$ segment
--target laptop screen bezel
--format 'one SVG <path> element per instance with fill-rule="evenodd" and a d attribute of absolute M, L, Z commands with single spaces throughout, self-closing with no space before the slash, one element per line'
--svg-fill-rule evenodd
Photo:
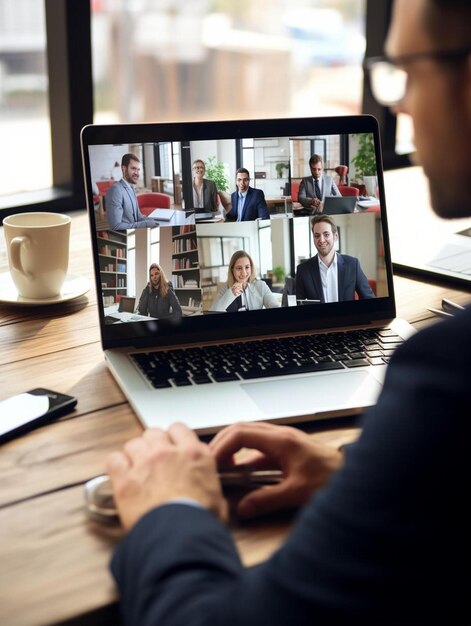
<path fill-rule="evenodd" d="M 89 146 L 134 143 L 148 143 L 158 141 L 189 141 L 227 139 L 275 137 L 361 133 L 372 133 L 374 138 L 381 222 L 383 231 L 384 262 L 388 292 L 388 296 L 371 299 L 331 303 L 313 307 L 288 307 L 250 311 L 243 314 L 205 315 L 191 317 L 191 322 L 177 325 L 165 320 L 159 321 L 160 332 L 155 333 L 155 325 L 150 322 L 127 324 L 105 325 L 103 307 L 98 303 L 101 336 L 103 348 L 165 346 L 268 336 L 367 324 L 394 318 L 396 311 L 385 197 L 380 139 L 377 120 L 371 115 L 353 115 L 329 117 L 239 120 L 107 125 L 87 125 L 81 131 L 81 142 L 83 171 L 94 261 L 96 288 L 99 300 L 101 291 L 95 217 L 93 205 L 93 188 L 90 173 Z"/>

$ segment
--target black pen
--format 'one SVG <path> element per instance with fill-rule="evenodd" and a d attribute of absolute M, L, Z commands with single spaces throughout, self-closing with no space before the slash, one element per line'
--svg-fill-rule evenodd
<path fill-rule="evenodd" d="M 84 490 L 86 509 L 90 516 L 100 521 L 113 521 L 117 519 L 118 514 L 114 500 L 109 476 L 105 475 L 100 475 L 86 482 L 84 486 Z M 222 485 L 227 488 L 234 487 L 243 487 L 247 488 L 268 485 L 274 485 L 280 483 L 283 478 L 283 472 L 280 470 L 258 470 L 246 465 L 241 464 L 219 469 L 218 474 Z"/>

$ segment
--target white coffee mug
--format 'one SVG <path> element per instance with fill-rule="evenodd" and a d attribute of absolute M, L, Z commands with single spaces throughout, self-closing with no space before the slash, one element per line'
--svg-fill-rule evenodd
<path fill-rule="evenodd" d="M 46 299 L 59 295 L 67 273 L 69 257 L 69 244 L 71 219 L 68 215 L 42 212 L 36 212 L 11 215 L 4 219 L 3 223 L 11 275 L 14 283 L 20 295 L 26 298 L 35 299 Z"/>

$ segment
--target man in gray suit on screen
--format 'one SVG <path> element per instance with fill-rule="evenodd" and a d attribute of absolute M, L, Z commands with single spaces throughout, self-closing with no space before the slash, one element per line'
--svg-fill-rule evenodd
<path fill-rule="evenodd" d="M 122 176 L 121 180 L 111 186 L 106 195 L 105 206 L 110 230 L 124 230 L 128 229 L 153 227 L 157 225 L 156 221 L 143 215 L 140 211 L 134 186 L 137 184 L 140 176 L 140 159 L 134 154 L 128 153 L 123 155 L 121 163 Z"/>
<path fill-rule="evenodd" d="M 331 175 L 323 174 L 323 161 L 320 155 L 314 154 L 310 157 L 309 164 L 312 175 L 301 180 L 298 195 L 298 200 L 305 208 L 310 210 L 314 214 L 322 213 L 324 200 L 326 196 L 341 196 L 340 192 Z"/>

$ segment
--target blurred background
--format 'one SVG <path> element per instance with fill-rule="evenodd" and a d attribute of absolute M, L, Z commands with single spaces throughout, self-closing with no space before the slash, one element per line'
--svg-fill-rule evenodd
<path fill-rule="evenodd" d="M 363 74 L 361 67 L 365 49 L 365 0 L 125 0 L 92 0 L 92 51 L 95 123 L 140 122 L 352 114 L 361 112 Z M 51 144 L 48 104 L 48 85 L 44 4 L 39 0 L 0 0 L 0 135 L 2 147 L 0 154 L 0 196 L 52 186 Z"/>

